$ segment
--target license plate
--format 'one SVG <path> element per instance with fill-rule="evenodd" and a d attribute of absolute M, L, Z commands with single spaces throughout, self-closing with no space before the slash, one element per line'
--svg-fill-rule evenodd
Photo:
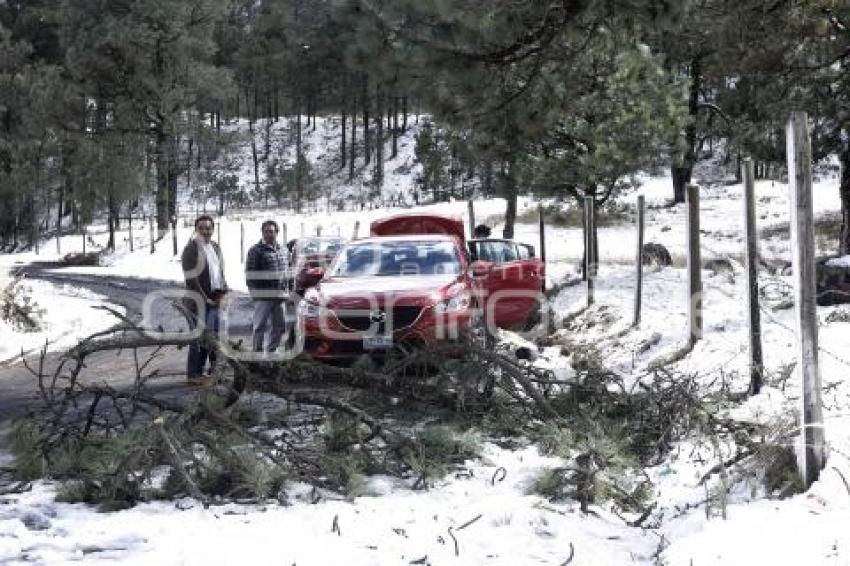
<path fill-rule="evenodd" d="M 367 336 L 363 338 L 363 346 L 364 350 L 390 349 L 393 345 L 393 340 L 392 336 L 377 335 L 375 336 Z"/>

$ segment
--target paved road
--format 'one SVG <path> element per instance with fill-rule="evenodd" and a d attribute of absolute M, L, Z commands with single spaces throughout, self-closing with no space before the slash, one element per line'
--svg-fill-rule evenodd
<path fill-rule="evenodd" d="M 179 292 L 183 287 L 175 282 L 100 275 L 80 274 L 63 271 L 60 264 L 44 262 L 22 266 L 18 269 L 29 278 L 44 280 L 52 283 L 74 285 L 108 297 L 109 304 L 123 307 L 131 320 L 149 327 L 173 331 L 186 327 L 185 319 L 169 304 L 171 299 L 164 296 L 169 292 Z M 38 403 L 36 380 L 21 361 L 0 366 L 0 421 L 20 416 Z M 114 352 L 105 352 L 88 357 L 85 375 L 89 378 L 108 382 L 114 386 L 131 383 L 134 375 L 134 361 L 130 351 L 118 355 Z M 167 389 L 184 389 L 186 353 L 175 348 L 164 348 L 149 368 L 159 370 L 161 377 L 157 378 L 157 387 Z M 230 338 L 250 337 L 251 304 L 248 296 L 237 292 L 232 298 L 228 316 Z M 52 351 L 46 358 L 45 369 L 56 368 L 61 353 Z M 37 364 L 38 356 L 32 355 L 27 358 L 33 364 Z M 140 351 L 140 356 L 143 360 L 148 352 Z M 143 317 L 143 309 L 149 312 Z M 293 320 L 291 309 L 289 320 Z"/>

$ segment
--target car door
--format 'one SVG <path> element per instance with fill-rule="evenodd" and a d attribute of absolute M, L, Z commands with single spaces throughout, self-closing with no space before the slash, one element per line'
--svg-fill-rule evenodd
<path fill-rule="evenodd" d="M 478 260 L 491 263 L 492 267 L 487 274 L 480 278 L 485 294 L 485 307 L 487 316 L 491 317 L 498 327 L 512 329 L 523 327 L 535 307 L 542 284 L 540 278 L 540 262 L 531 256 L 529 249 L 520 250 L 517 244 L 510 240 L 487 239 L 470 242 L 472 257 Z"/>
<path fill-rule="evenodd" d="M 545 265 L 541 259 L 536 257 L 535 250 L 533 246 L 527 244 L 517 243 L 520 261 L 523 262 L 524 267 L 523 272 L 526 276 L 523 281 L 523 288 L 540 291 L 545 291 Z"/>

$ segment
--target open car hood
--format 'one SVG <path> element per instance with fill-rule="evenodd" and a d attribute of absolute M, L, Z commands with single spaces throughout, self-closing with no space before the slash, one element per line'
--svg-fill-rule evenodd
<path fill-rule="evenodd" d="M 461 243 L 465 242 L 464 223 L 461 217 L 432 214 L 404 214 L 373 221 L 370 227 L 371 236 L 421 235 L 426 234 L 443 234 L 455 236 L 460 239 Z"/>

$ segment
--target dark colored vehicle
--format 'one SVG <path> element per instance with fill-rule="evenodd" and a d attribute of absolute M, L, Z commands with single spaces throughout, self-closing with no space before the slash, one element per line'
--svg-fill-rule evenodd
<path fill-rule="evenodd" d="M 312 357 L 327 360 L 354 358 L 366 353 L 374 354 L 398 347 L 408 349 L 438 342 L 466 339 L 485 340 L 491 327 L 519 328 L 525 325 L 536 306 L 544 275 L 544 265 L 534 256 L 533 248 L 507 240 L 492 239 L 472 240 L 466 245 L 462 219 L 433 215 L 403 215 L 372 223 L 372 237 L 348 243 L 339 253 L 331 266 L 313 288 L 307 290 L 299 307 L 299 319 L 305 340 L 305 352 Z"/>
<path fill-rule="evenodd" d="M 314 237 L 305 237 L 295 240 L 290 253 L 290 264 L 293 274 L 291 281 L 291 288 L 302 297 L 306 290 L 317 284 L 325 269 L 329 266 L 345 243 L 344 239 L 340 237 L 328 237 L 316 236 Z"/>

